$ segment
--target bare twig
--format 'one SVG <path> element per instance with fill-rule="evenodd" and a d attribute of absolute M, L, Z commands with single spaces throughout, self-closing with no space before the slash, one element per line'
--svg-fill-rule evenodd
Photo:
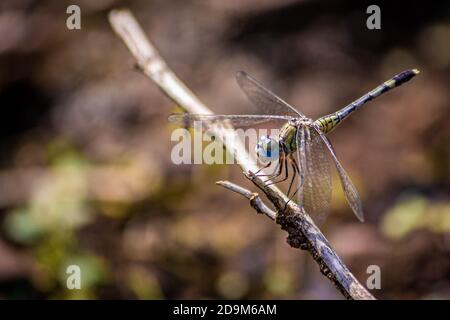
<path fill-rule="evenodd" d="M 273 211 L 264 204 L 257 194 L 229 182 L 218 182 L 219 185 L 245 196 L 250 202 L 254 209 L 274 220 L 288 233 L 288 243 L 293 247 L 307 250 L 318 264 L 321 272 L 333 283 L 347 299 L 375 299 L 372 295 L 360 284 L 333 250 L 324 236 L 303 209 L 292 201 L 286 206 L 288 199 L 275 185 L 267 185 L 262 179 L 251 173 L 257 170 L 256 164 L 239 141 L 227 139 L 222 141 L 226 148 L 233 151 L 236 160 L 244 172 L 245 176 L 264 192 L 267 197 L 277 210 L 278 214 Z M 134 17 L 128 10 L 113 10 L 108 17 L 113 29 L 124 42 L 135 58 L 140 69 L 159 86 L 164 93 L 187 112 L 201 114 L 212 114 L 211 110 L 205 105 L 182 83 L 170 69 L 147 38 Z M 218 137 L 224 137 L 223 130 L 225 126 L 214 126 L 209 129 Z"/>
<path fill-rule="evenodd" d="M 260 197 L 258 193 L 251 192 L 251 191 L 235 184 L 228 181 L 217 181 L 216 184 L 221 186 L 232 191 L 242 195 L 247 198 L 250 202 L 251 206 L 259 213 L 264 214 L 273 220 L 277 220 L 276 219 L 277 214 L 264 203 Z"/>

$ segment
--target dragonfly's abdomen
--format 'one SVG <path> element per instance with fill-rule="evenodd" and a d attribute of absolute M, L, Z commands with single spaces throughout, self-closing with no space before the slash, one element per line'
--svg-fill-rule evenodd
<path fill-rule="evenodd" d="M 339 115 L 337 111 L 336 113 L 322 117 L 316 120 L 315 122 L 320 128 L 322 132 L 327 133 L 333 130 L 341 121 L 342 120 L 340 115 Z"/>
<path fill-rule="evenodd" d="M 366 103 L 396 87 L 397 87 L 408 81 L 420 72 L 416 69 L 404 71 L 390 79 L 386 81 L 374 89 L 340 110 L 332 114 L 324 116 L 316 120 L 315 122 L 320 128 L 324 133 L 328 133 L 332 131 L 337 125 L 349 116 L 353 112 L 361 107 Z"/>

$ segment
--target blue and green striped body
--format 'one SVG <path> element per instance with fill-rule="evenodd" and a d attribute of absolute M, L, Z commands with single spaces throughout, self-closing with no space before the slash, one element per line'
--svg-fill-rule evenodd
<path fill-rule="evenodd" d="M 403 84 L 411 79 L 420 72 L 416 69 L 404 71 L 390 79 L 350 104 L 338 111 L 320 118 L 315 121 L 315 124 L 319 126 L 323 133 L 328 133 L 333 130 L 345 119 L 353 112 L 361 107 L 366 103 L 370 101 L 388 91 Z"/>

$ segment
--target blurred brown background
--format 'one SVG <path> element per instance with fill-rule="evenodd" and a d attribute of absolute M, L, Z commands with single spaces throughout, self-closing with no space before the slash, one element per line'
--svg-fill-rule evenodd
<path fill-rule="evenodd" d="M 82 8 L 82 30 L 66 29 L 66 7 L 74 1 L 3 0 L 0 4 L 0 103 L 2 108 L 0 146 L 0 298 L 274 298 L 315 299 L 342 298 L 335 288 L 323 277 L 309 255 L 289 247 L 285 241 L 286 234 L 265 217 L 258 216 L 241 197 L 215 186 L 215 180 L 228 179 L 254 189 L 242 176 L 237 166 L 173 165 L 170 159 L 172 126 L 165 119 L 177 108 L 145 77 L 133 70 L 133 59 L 108 25 L 107 14 L 112 8 L 126 6 L 132 10 L 173 70 L 217 113 L 245 113 L 250 105 L 234 82 L 235 71 L 244 69 L 312 118 L 334 111 L 404 69 L 417 67 L 422 73 L 405 85 L 372 102 L 329 135 L 342 162 L 361 193 L 367 221 L 360 225 L 348 208 L 338 183 L 334 183 L 333 209 L 322 231 L 359 280 L 365 285 L 367 265 L 381 266 L 381 289 L 372 291 L 377 298 L 450 298 L 450 105 L 450 9 L 448 2 L 380 2 L 382 30 L 367 30 L 365 1 L 282 1 L 270 0 L 124 1 L 104 0 L 75 2 Z M 66 266 L 77 263 L 82 268 L 82 290 L 66 290 Z"/>

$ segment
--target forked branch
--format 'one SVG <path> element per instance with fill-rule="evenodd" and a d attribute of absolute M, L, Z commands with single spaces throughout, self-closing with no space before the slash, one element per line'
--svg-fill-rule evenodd
<path fill-rule="evenodd" d="M 318 264 L 321 272 L 326 276 L 347 299 L 375 299 L 372 295 L 362 286 L 345 265 L 329 244 L 327 240 L 304 210 L 291 200 L 286 206 L 287 198 L 275 185 L 267 185 L 262 179 L 251 173 L 257 170 L 256 163 L 249 157 L 245 148 L 240 142 L 232 139 L 224 139 L 223 143 L 228 150 L 232 150 L 236 160 L 242 169 L 245 176 L 264 192 L 268 199 L 276 209 L 277 213 L 264 204 L 259 195 L 227 181 L 221 181 L 217 184 L 238 193 L 249 199 L 251 205 L 258 213 L 263 213 L 280 225 L 282 229 L 287 231 L 288 235 L 287 242 L 293 247 L 307 250 Z M 205 114 L 213 114 L 213 112 L 194 95 L 177 77 L 169 68 L 165 62 L 147 38 L 133 15 L 127 10 L 115 10 L 109 13 L 109 19 L 113 29 L 124 42 L 135 58 L 139 67 L 143 73 L 156 83 L 161 90 L 179 106 L 188 113 Z M 225 125 L 208 128 L 219 137 L 223 137 Z"/>

